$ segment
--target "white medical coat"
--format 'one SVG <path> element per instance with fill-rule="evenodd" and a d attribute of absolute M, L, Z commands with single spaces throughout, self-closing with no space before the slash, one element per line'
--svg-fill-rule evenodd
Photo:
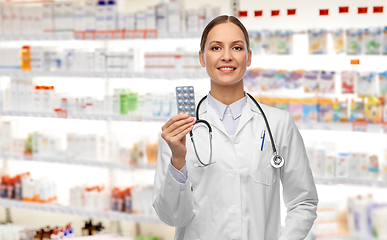
<path fill-rule="evenodd" d="M 233 138 L 229 137 L 222 123 L 206 100 L 200 106 L 200 119 L 205 119 L 211 124 L 213 132 L 213 149 L 212 158 L 216 163 L 206 167 L 198 167 L 198 162 L 192 143 L 188 137 L 186 143 L 187 148 L 186 163 L 188 178 L 185 183 L 179 183 L 170 174 L 168 168 L 172 154 L 170 148 L 162 138 L 160 145 L 158 155 L 153 197 L 153 205 L 160 219 L 169 225 L 176 227 L 175 240 L 237 240 L 300 240 L 305 238 L 315 220 L 318 197 L 309 163 L 302 138 L 291 115 L 287 112 L 261 104 L 266 115 L 278 150 L 285 160 L 284 167 L 275 170 L 270 164 L 270 160 L 273 155 L 270 139 L 262 114 L 251 99 L 247 98 L 247 103 L 244 109 L 237 129 Z M 208 161 L 209 151 L 208 131 L 203 127 L 194 126 L 194 138 L 199 156 L 203 161 Z M 280 224 L 280 182 L 282 182 L 284 202 L 287 208 L 285 227 L 281 232 Z M 261 136 L 262 130 L 266 131 L 262 152 L 261 147 L 262 141 Z"/>

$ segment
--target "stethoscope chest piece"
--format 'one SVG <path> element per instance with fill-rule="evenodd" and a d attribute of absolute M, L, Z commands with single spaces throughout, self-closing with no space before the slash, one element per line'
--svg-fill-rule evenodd
<path fill-rule="evenodd" d="M 284 159 L 281 155 L 277 154 L 275 154 L 271 159 L 271 163 L 272 167 L 277 168 L 281 168 L 284 164 Z"/>

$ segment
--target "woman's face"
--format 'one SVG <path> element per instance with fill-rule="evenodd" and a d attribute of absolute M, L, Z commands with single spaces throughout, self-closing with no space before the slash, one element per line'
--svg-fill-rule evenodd
<path fill-rule="evenodd" d="M 206 70 L 212 81 L 220 85 L 233 85 L 242 80 L 247 67 L 251 65 L 251 51 L 248 52 L 244 35 L 242 30 L 238 26 L 231 22 L 227 22 L 218 25 L 212 28 L 208 34 L 204 49 L 204 53 L 200 51 L 199 53 L 199 57 L 202 67 L 206 67 Z"/>

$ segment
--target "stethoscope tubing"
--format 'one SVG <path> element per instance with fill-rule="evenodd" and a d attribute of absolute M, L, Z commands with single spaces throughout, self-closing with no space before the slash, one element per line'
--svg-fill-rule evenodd
<path fill-rule="evenodd" d="M 197 152 L 196 145 L 194 141 L 193 134 L 193 128 L 190 132 L 190 137 L 193 144 L 195 153 L 200 163 L 204 167 L 208 166 L 212 164 L 212 128 L 210 124 L 205 120 L 199 119 L 199 109 L 202 102 L 207 98 L 206 94 L 199 102 L 196 109 L 196 119 L 197 119 L 194 124 L 203 123 L 207 126 L 209 130 L 210 148 L 210 160 L 208 164 L 202 162 Z M 274 139 L 266 116 L 260 105 L 258 103 L 250 94 L 246 92 L 246 93 L 255 104 L 257 106 L 261 113 L 265 122 L 266 127 L 268 131 L 274 156 L 273 155 L 272 162 L 278 157 L 280 157 L 283 161 L 283 157 L 278 154 L 277 149 L 275 145 Z M 283 163 L 279 166 L 275 168 L 277 168 L 283 165 Z M 274 168 L 274 163 L 272 163 L 272 164 Z"/>

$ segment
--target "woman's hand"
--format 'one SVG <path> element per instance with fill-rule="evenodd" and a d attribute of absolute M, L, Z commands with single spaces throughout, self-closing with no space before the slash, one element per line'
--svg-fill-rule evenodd
<path fill-rule="evenodd" d="M 171 118 L 162 128 L 162 132 L 161 137 L 166 141 L 170 148 L 172 152 L 172 164 L 175 168 L 179 170 L 184 167 L 185 163 L 185 159 L 187 151 L 186 146 L 186 134 L 191 131 L 195 122 L 194 117 L 191 117 L 186 114 L 180 114 Z"/>

